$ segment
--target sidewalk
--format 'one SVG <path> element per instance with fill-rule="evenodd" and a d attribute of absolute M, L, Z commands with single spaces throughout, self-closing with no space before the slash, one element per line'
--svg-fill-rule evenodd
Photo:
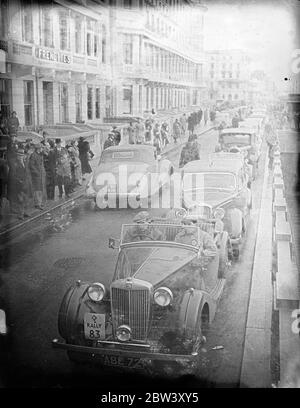
<path fill-rule="evenodd" d="M 16 229 L 22 225 L 28 224 L 34 219 L 38 217 L 46 214 L 55 208 L 59 207 L 80 197 L 84 194 L 85 187 L 88 182 L 90 177 L 88 177 L 78 189 L 74 193 L 70 194 L 70 198 L 66 200 L 65 198 L 59 198 L 58 187 L 55 187 L 55 199 L 44 202 L 44 210 L 39 210 L 33 207 L 28 210 L 29 218 L 25 220 L 20 220 L 14 215 L 10 213 L 9 202 L 6 200 L 3 206 L 3 218 L 0 224 L 0 236 L 5 234 L 12 229 Z M 180 149 L 183 144 L 187 141 L 188 137 L 188 133 L 187 131 L 185 137 L 180 139 L 177 143 L 173 141 L 166 146 L 162 151 L 162 155 L 167 155 L 171 152 L 177 149 Z M 209 123 L 207 126 L 199 125 L 196 127 L 194 133 L 198 135 L 207 132 L 215 127 Z M 93 159 L 90 163 L 93 170 L 97 167 L 99 160 L 99 156 L 98 156 L 93 158 Z"/>

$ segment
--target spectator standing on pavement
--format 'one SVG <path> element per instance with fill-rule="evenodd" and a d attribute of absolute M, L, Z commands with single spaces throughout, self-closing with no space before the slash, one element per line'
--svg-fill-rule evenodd
<path fill-rule="evenodd" d="M 169 143 L 168 136 L 169 133 L 168 126 L 167 122 L 163 122 L 161 126 L 161 135 L 162 147 L 164 147 Z"/>
<path fill-rule="evenodd" d="M 131 121 L 128 127 L 127 126 L 128 142 L 130 144 L 135 144 L 135 133 L 134 129 L 133 124 Z"/>
<path fill-rule="evenodd" d="M 185 136 L 187 128 L 187 123 L 186 114 L 184 113 L 180 118 L 180 122 L 182 130 L 183 137 L 184 136 Z"/>
<path fill-rule="evenodd" d="M 162 146 L 161 139 L 160 124 L 157 122 L 154 127 L 153 132 L 153 145 L 156 149 L 156 153 L 159 154 L 161 154 L 161 144 Z"/>
<path fill-rule="evenodd" d="M 44 164 L 46 175 L 46 187 L 47 199 L 50 200 L 54 200 L 55 196 L 56 171 L 56 157 L 54 141 L 53 140 L 49 140 L 48 142 L 49 146 L 47 153 L 48 154 L 44 154 Z"/>
<path fill-rule="evenodd" d="M 8 194 L 10 203 L 11 213 L 17 215 L 18 219 L 22 220 L 26 217 L 30 217 L 26 210 L 28 210 L 27 181 L 26 171 L 24 161 L 24 149 L 19 147 L 17 151 L 16 161 L 14 166 L 9 169 L 8 178 Z"/>
<path fill-rule="evenodd" d="M 204 120 L 204 126 L 208 125 L 207 124 L 208 118 L 208 112 L 207 108 L 205 109 L 204 110 L 203 116 Z"/>
<path fill-rule="evenodd" d="M 10 136 L 14 135 L 17 136 L 17 131 L 18 131 L 20 126 L 16 111 L 13 111 L 10 118 L 8 120 L 8 132 Z"/>
<path fill-rule="evenodd" d="M 59 196 L 61 199 L 63 194 L 63 190 L 64 188 L 65 198 L 69 199 L 71 191 L 71 173 L 70 158 L 67 151 L 65 150 L 64 150 L 57 165 L 57 171 L 56 169 L 57 177 L 57 182 L 59 190 Z"/>
<path fill-rule="evenodd" d="M 94 155 L 90 148 L 88 141 L 85 141 L 83 137 L 80 137 L 78 142 L 79 156 L 81 162 L 82 174 L 82 180 L 85 180 L 85 175 L 88 174 L 92 173 L 92 170 L 89 161 Z M 104 142 L 104 149 L 106 148 Z"/>
<path fill-rule="evenodd" d="M 211 110 L 209 114 L 210 118 L 210 120 L 213 124 L 214 123 L 216 116 L 216 112 L 215 110 Z"/>
<path fill-rule="evenodd" d="M 82 185 L 82 174 L 81 163 L 79 157 L 79 150 L 78 152 L 77 142 L 74 140 L 72 140 L 69 149 L 68 149 L 71 161 L 72 182 L 72 183 L 74 187 Z"/>
<path fill-rule="evenodd" d="M 180 138 L 181 134 L 180 130 L 181 128 L 180 124 L 177 118 L 176 118 L 174 123 L 173 124 L 173 133 L 174 143 L 177 143 L 177 139 Z"/>
<path fill-rule="evenodd" d="M 34 146 L 34 151 L 31 155 L 29 161 L 29 168 L 31 176 L 33 191 L 34 200 L 35 208 L 43 210 L 43 185 L 44 167 L 42 149 L 42 145 L 38 143 Z"/>
<path fill-rule="evenodd" d="M 232 119 L 232 127 L 234 128 L 238 128 L 239 124 L 239 118 L 237 113 L 235 113 Z"/>
<path fill-rule="evenodd" d="M 115 137 L 114 133 L 110 132 L 108 135 L 108 136 L 104 143 L 103 150 L 104 150 L 112 146 L 115 146 Z"/>
<path fill-rule="evenodd" d="M 189 135 L 192 135 L 194 131 L 194 122 L 192 114 L 190 114 L 187 120 L 188 124 L 188 127 Z"/>
<path fill-rule="evenodd" d="M 11 167 L 13 166 L 16 160 L 17 154 L 18 145 L 16 139 L 16 135 L 12 134 L 14 135 L 11 135 L 9 140 L 7 144 L 7 158 L 8 166 Z"/>

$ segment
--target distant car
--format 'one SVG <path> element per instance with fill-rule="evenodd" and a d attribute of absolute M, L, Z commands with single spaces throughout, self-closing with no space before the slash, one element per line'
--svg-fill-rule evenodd
<path fill-rule="evenodd" d="M 219 139 L 218 150 L 224 151 L 235 152 L 243 152 L 248 160 L 249 164 L 253 165 L 253 178 L 255 178 L 259 160 L 261 153 L 262 141 L 261 137 L 256 129 L 250 128 L 240 128 L 228 128 L 221 131 L 219 135 Z"/>
<path fill-rule="evenodd" d="M 117 200 L 123 199 L 128 200 L 132 198 L 138 201 L 143 200 L 147 200 L 153 195 L 160 191 L 161 187 L 170 182 L 170 178 L 174 170 L 172 163 L 168 160 L 156 154 L 156 150 L 153 146 L 140 144 L 134 145 L 124 145 L 108 147 L 102 152 L 99 163 L 92 176 L 86 188 L 86 197 L 94 200 L 97 207 L 104 208 L 111 205 Z"/>
<path fill-rule="evenodd" d="M 203 160 L 190 162 L 183 168 L 182 175 L 182 200 L 184 208 L 186 208 L 188 212 L 187 216 L 208 222 L 213 225 L 218 225 L 218 220 L 222 220 L 224 224 L 224 230 L 229 234 L 229 257 L 238 259 L 239 255 L 239 247 L 246 230 L 252 206 L 252 195 L 248 183 L 248 177 L 243 158 L 238 157 L 225 160 L 221 157 L 215 157 L 211 160 L 205 161 Z"/>
<path fill-rule="evenodd" d="M 222 248 L 212 258 L 203 254 L 199 246 L 201 229 L 196 225 L 188 226 L 182 224 L 181 219 L 172 218 L 159 221 L 144 227 L 163 235 L 159 240 L 137 239 L 128 239 L 128 233 L 137 227 L 136 223 L 123 225 L 116 268 L 108 288 L 101 283 L 101 273 L 99 269 L 99 280 L 95 283 L 78 281 L 68 289 L 62 301 L 58 318 L 59 332 L 64 341 L 53 339 L 53 346 L 67 351 L 69 358 L 74 362 L 90 362 L 114 368 L 153 371 L 159 370 L 168 371 L 172 368 L 178 371 L 188 369 L 195 373 L 199 360 L 199 353 L 209 326 L 215 315 L 218 303 L 226 280 L 219 276 L 220 253 Z M 195 236 L 189 244 L 176 242 L 177 234 L 192 232 Z M 210 258 L 207 265 L 204 258 Z"/>

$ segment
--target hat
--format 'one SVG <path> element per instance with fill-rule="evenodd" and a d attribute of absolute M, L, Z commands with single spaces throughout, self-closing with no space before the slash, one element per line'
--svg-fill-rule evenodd
<path fill-rule="evenodd" d="M 150 214 L 146 211 L 142 211 L 140 212 L 133 218 L 133 222 L 137 223 L 144 222 L 149 222 L 151 219 Z"/>

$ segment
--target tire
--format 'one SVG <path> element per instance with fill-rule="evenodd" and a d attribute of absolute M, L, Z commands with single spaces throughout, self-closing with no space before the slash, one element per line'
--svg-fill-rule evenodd
<path fill-rule="evenodd" d="M 219 250 L 219 261 L 218 278 L 221 279 L 225 279 L 228 269 L 228 234 L 225 230 L 222 234 Z"/>

